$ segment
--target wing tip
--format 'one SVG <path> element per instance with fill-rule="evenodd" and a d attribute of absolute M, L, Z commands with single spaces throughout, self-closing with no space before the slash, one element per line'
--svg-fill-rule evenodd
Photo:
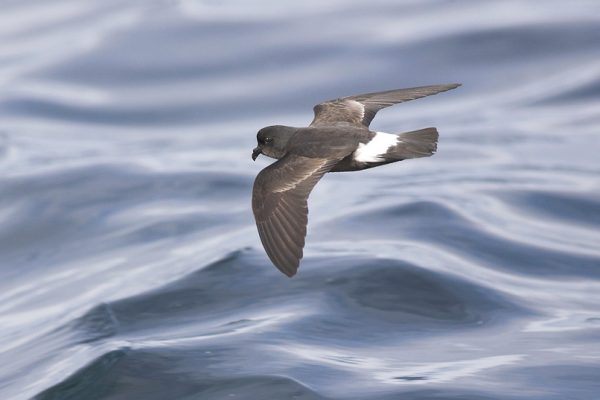
<path fill-rule="evenodd" d="M 295 270 L 289 271 L 285 271 L 281 270 L 288 278 L 292 278 L 296 275 L 298 268 L 293 269 Z"/>
<path fill-rule="evenodd" d="M 420 88 L 426 89 L 428 88 L 440 90 L 435 93 L 439 93 L 455 89 L 463 85 L 461 84 L 463 83 L 450 83 L 448 84 L 443 84 L 431 85 L 419 87 Z M 417 89 L 419 88 L 414 88 Z"/>
<path fill-rule="evenodd" d="M 299 268 L 299 259 L 298 262 L 294 264 L 296 265 L 286 265 L 282 263 L 278 262 L 275 262 L 275 261 L 271 259 L 272 262 L 277 269 L 289 278 L 291 278 L 295 276 L 296 275 Z"/>

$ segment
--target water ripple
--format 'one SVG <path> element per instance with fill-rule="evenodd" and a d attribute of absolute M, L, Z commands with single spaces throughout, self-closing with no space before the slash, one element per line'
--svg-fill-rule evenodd
<path fill-rule="evenodd" d="M 0 399 L 234 398 L 367 399 L 470 399 L 585 400 L 597 397 L 600 366 L 597 344 L 600 297 L 600 222 L 598 140 L 600 10 L 596 1 L 561 2 L 483 1 L 464 2 L 375 0 L 368 4 L 308 1 L 283 5 L 269 0 L 250 6 L 242 1 L 53 1 L 4 1 L 0 22 L 0 302 Z M 256 130 L 270 124 L 306 125 L 312 118 L 311 106 L 320 100 L 367 91 L 445 82 L 463 82 L 460 90 L 382 111 L 372 125 L 375 130 L 397 132 L 436 125 L 441 133 L 438 153 L 432 158 L 408 161 L 354 174 L 329 174 L 313 191 L 305 257 L 298 275 L 290 281 L 269 264 L 256 234 L 249 201 L 254 175 L 269 162 L 249 159 Z"/>

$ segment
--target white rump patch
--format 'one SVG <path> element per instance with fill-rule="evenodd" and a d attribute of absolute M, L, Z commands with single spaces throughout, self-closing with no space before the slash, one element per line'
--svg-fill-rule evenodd
<path fill-rule="evenodd" d="M 354 154 L 354 159 L 359 162 L 378 162 L 383 161 L 382 155 L 385 155 L 390 147 L 397 145 L 399 137 L 397 135 L 381 132 L 376 132 L 376 135 L 366 144 L 360 143 Z"/>

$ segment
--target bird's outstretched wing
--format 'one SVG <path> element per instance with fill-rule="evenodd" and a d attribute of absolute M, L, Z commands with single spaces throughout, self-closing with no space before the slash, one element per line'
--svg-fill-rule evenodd
<path fill-rule="evenodd" d="M 330 170 L 340 159 L 310 158 L 293 154 L 289 154 L 262 170 L 255 180 L 253 189 L 252 206 L 260 238 L 268 256 L 275 266 L 282 272 L 288 276 L 293 276 L 296 272 L 303 254 L 306 233 L 308 209 L 307 200 L 312 189 L 324 174 Z"/>
<path fill-rule="evenodd" d="M 329 126 L 342 123 L 368 127 L 378 111 L 384 108 L 400 103 L 432 95 L 453 89 L 461 85 L 459 84 L 445 84 L 393 90 L 387 91 L 370 93 L 345 97 L 320 103 L 313 108 L 315 116 L 310 126 Z"/>

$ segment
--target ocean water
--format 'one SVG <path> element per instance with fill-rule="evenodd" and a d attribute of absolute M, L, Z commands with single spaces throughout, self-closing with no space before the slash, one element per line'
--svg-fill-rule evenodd
<path fill-rule="evenodd" d="M 309 1 L 0 0 L 0 399 L 159 399 L 487 399 L 592 400 L 600 398 L 600 7 L 599 1 L 435 0 Z M 313 191 L 305 257 L 297 276 L 289 280 L 270 264 L 259 242 L 249 204 L 253 179 L 269 159 L 250 160 L 257 129 L 272 124 L 303 126 L 312 120 L 312 106 L 323 100 L 370 91 L 450 82 L 464 83 L 456 90 L 380 111 L 371 128 L 394 133 L 436 125 L 440 132 L 439 152 L 430 158 L 405 161 L 358 173 L 328 174 Z"/>

